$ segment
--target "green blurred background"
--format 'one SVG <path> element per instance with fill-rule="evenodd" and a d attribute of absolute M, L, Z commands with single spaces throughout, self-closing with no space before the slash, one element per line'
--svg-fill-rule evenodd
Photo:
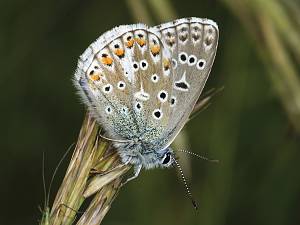
<path fill-rule="evenodd" d="M 177 142 L 183 142 L 191 151 L 221 160 L 218 165 L 191 158 L 182 158 L 182 162 L 194 195 L 201 207 L 195 213 L 175 170 L 161 170 L 143 171 L 139 178 L 124 187 L 103 222 L 108 225 L 161 224 L 197 224 L 210 225 L 257 224 L 290 225 L 300 224 L 300 137 L 300 3 L 295 0 L 192 0 L 177 1 L 157 0 L 99 1 L 67 0 L 59 1 L 43 0 L 0 0 L 0 63 L 1 117 L 0 166 L 1 187 L 0 225 L 37 224 L 41 216 L 38 206 L 43 206 L 42 156 L 45 152 L 45 173 L 47 185 L 58 162 L 70 145 L 76 141 L 85 111 L 72 85 L 71 79 L 75 69 L 78 57 L 99 35 L 117 25 L 144 22 L 152 25 L 178 18 L 194 16 L 211 18 L 218 23 L 220 31 L 219 49 L 206 89 L 224 87 L 224 91 L 212 99 L 212 104 L 187 126 Z M 70 153 L 59 170 L 53 185 L 51 196 L 52 201 L 61 182 L 71 154 Z"/>

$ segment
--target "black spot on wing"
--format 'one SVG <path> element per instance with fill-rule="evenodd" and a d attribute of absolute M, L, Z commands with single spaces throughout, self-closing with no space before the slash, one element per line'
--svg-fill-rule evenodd
<path fill-rule="evenodd" d="M 188 85 L 184 82 L 177 82 L 176 81 L 175 86 L 182 89 L 188 89 Z"/>

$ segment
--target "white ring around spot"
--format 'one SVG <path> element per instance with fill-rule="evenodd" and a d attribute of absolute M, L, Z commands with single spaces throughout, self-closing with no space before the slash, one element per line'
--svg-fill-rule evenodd
<path fill-rule="evenodd" d="M 157 95 L 157 97 L 160 101 L 161 102 L 163 103 L 167 101 L 168 97 L 168 92 L 164 90 L 161 90 Z M 165 98 L 161 98 L 161 96 L 159 96 L 163 93 L 167 96 Z"/>
<path fill-rule="evenodd" d="M 151 81 L 154 83 L 157 83 L 159 80 L 159 76 L 157 74 L 153 74 L 151 77 Z"/>
<path fill-rule="evenodd" d="M 135 71 L 135 72 L 139 70 L 139 63 L 135 61 L 132 63 L 133 70 Z M 135 69 L 134 65 L 137 65 Z"/>
<path fill-rule="evenodd" d="M 157 120 L 160 120 L 162 118 L 163 114 L 163 112 L 159 109 L 155 109 L 152 113 L 153 118 Z M 160 116 L 158 117 L 155 116 L 155 113 L 158 112 L 160 113 Z"/>
<path fill-rule="evenodd" d="M 141 111 L 143 107 L 142 103 L 138 102 L 136 102 L 134 108 L 135 106 L 135 110 L 138 112 L 140 112 Z M 138 108 L 138 105 L 140 105 L 140 108 Z"/>
<path fill-rule="evenodd" d="M 188 57 L 187 53 L 183 52 L 181 52 L 180 54 L 179 52 L 178 58 L 180 63 L 183 64 L 187 63 Z M 185 60 L 180 59 L 182 58 L 180 57 L 185 56 Z"/>
<path fill-rule="evenodd" d="M 113 87 L 112 86 L 111 84 L 107 84 L 105 85 L 104 85 L 102 89 L 104 93 L 108 93 L 112 92 Z M 106 88 L 109 88 L 109 90 L 106 90 Z"/>
<path fill-rule="evenodd" d="M 205 68 L 206 62 L 204 59 L 200 59 L 197 63 L 197 69 L 199 70 L 203 70 Z M 202 66 L 198 65 L 201 63 L 202 63 Z"/>
<path fill-rule="evenodd" d="M 148 62 L 145 60 L 141 60 L 140 63 L 140 68 L 143 70 L 147 70 L 148 66 Z M 143 67 L 142 64 L 144 63 L 147 65 Z"/>
<path fill-rule="evenodd" d="M 107 106 L 105 109 L 105 110 L 107 114 L 111 114 L 113 110 L 112 109 L 110 106 Z"/>
<path fill-rule="evenodd" d="M 197 62 L 197 57 L 194 55 L 190 55 L 188 58 L 188 65 L 190 66 L 194 66 Z M 194 60 L 191 64 L 190 61 L 193 57 Z"/>
<path fill-rule="evenodd" d="M 123 90 L 125 89 L 126 85 L 127 84 L 123 81 L 119 81 L 117 85 L 118 89 Z M 123 85 L 123 86 L 122 87 L 122 85 Z"/>
<path fill-rule="evenodd" d="M 177 100 L 175 96 L 172 96 L 170 101 L 170 105 L 171 107 L 175 107 L 175 106 L 177 102 Z M 172 105 L 172 101 L 174 98 L 174 102 Z"/>

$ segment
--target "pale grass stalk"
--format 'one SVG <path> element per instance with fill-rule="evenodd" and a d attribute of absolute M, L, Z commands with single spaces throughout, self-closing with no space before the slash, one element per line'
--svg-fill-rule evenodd
<path fill-rule="evenodd" d="M 77 224 L 99 224 L 102 220 L 109 208 L 120 187 L 120 183 L 123 175 L 131 168 L 121 163 L 118 154 L 110 145 L 107 141 L 101 139 L 98 135 L 100 128 L 93 118 L 87 114 L 82 126 L 76 146 L 68 168 L 60 188 L 57 194 L 51 210 L 46 211 L 44 217 L 40 224 L 63 225 L 73 224 L 77 216 L 81 216 Z M 77 213 L 85 199 L 93 194 L 90 206 L 83 214 Z M 93 216 L 96 210 L 98 216 Z M 101 182 L 97 182 L 98 178 Z"/>

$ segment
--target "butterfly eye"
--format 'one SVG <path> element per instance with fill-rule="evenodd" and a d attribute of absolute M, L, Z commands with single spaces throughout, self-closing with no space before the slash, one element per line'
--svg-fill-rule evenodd
<path fill-rule="evenodd" d="M 170 163 L 171 159 L 171 155 L 170 152 L 167 152 L 164 156 L 162 160 L 162 164 L 166 165 Z"/>
<path fill-rule="evenodd" d="M 204 59 L 200 59 L 197 64 L 197 68 L 200 70 L 203 70 L 206 64 L 206 61 Z"/>

